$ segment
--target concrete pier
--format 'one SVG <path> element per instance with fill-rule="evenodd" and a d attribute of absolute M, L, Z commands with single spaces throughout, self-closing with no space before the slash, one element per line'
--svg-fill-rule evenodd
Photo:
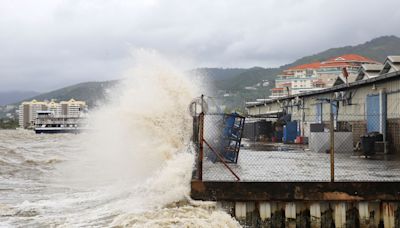
<path fill-rule="evenodd" d="M 296 204 L 292 202 L 290 203 L 286 203 L 285 206 L 285 221 L 286 227 L 291 228 L 296 228 Z"/>
<path fill-rule="evenodd" d="M 310 227 L 315 228 L 321 227 L 321 208 L 319 203 L 313 203 L 309 206 L 310 208 Z"/>
<path fill-rule="evenodd" d="M 220 208 L 235 216 L 240 223 L 247 227 L 264 227 L 268 228 L 281 227 L 315 227 L 330 228 L 334 227 L 353 228 L 359 227 L 380 228 L 400 228 L 400 182 L 346 183 L 312 182 L 306 183 L 286 183 L 272 182 L 268 183 L 246 182 L 206 182 L 192 181 L 192 199 L 217 201 Z"/>
<path fill-rule="evenodd" d="M 390 202 L 363 202 L 314 202 L 312 203 L 302 202 L 223 202 L 218 204 L 221 209 L 230 212 L 235 211 L 234 215 L 241 225 L 248 227 L 258 227 L 267 228 L 282 227 L 305 228 L 309 227 L 314 228 L 330 228 L 334 227 L 338 228 L 342 227 L 347 228 L 398 228 L 400 224 L 400 208 L 398 203 Z"/>

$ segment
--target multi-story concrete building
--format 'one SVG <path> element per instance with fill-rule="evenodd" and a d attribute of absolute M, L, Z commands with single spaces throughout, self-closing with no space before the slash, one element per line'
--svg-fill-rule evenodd
<path fill-rule="evenodd" d="M 86 108 L 86 103 L 83 101 L 77 101 L 73 99 L 68 100 L 70 101 L 61 101 L 59 105 L 58 114 L 62 116 L 75 117 L 79 117 L 84 109 Z"/>
<path fill-rule="evenodd" d="M 272 93 L 271 98 L 275 98 L 298 94 L 305 92 L 319 90 L 325 88 L 329 88 L 335 85 L 339 79 L 341 82 L 349 83 L 355 81 L 362 64 L 376 64 L 377 62 L 362 56 L 353 54 L 339 56 L 322 62 L 317 62 L 291 67 L 283 71 L 281 75 L 279 75 L 275 81 L 275 87 L 271 91 Z M 343 73 L 344 67 L 346 70 L 345 76 Z"/>
<path fill-rule="evenodd" d="M 27 128 L 32 125 L 34 121 L 37 117 L 37 111 L 40 111 L 47 110 L 47 104 L 48 103 L 35 100 L 30 101 L 22 103 L 19 108 L 19 123 L 20 127 L 25 128 Z"/>
<path fill-rule="evenodd" d="M 58 103 L 53 100 L 49 101 L 51 102 L 45 101 L 39 101 L 35 100 L 22 102 L 19 108 L 19 124 L 21 128 L 31 128 L 36 119 L 38 111 L 51 111 L 53 116 L 58 117 L 80 117 L 87 108 L 87 104 L 83 101 L 77 101 L 72 99 L 68 101 L 62 101 Z"/>
<path fill-rule="evenodd" d="M 47 108 L 48 106 L 47 110 L 52 112 L 55 115 L 60 115 L 59 110 L 59 106 L 61 105 L 53 100 L 52 100 L 48 103 L 47 104 Z"/>

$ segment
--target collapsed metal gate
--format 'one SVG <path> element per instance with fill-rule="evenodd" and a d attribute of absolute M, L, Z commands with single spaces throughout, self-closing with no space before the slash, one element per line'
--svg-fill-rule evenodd
<path fill-rule="evenodd" d="M 210 114 L 203 112 L 208 109 L 208 107 L 204 100 L 203 96 L 190 105 L 193 118 L 193 141 L 197 149 L 196 179 L 202 180 L 203 174 L 203 161 L 205 159 L 214 163 L 221 162 L 232 175 L 238 180 L 240 180 L 239 176 L 229 167 L 228 163 L 237 163 L 244 129 L 245 118 L 237 113 L 214 113 Z M 197 116 L 196 110 L 202 110 Z M 200 108 L 197 107 L 198 104 Z"/>

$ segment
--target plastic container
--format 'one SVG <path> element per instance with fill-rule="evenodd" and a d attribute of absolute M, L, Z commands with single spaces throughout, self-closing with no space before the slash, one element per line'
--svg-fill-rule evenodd
<path fill-rule="evenodd" d="M 365 155 L 371 155 L 375 154 L 375 142 L 382 141 L 383 141 L 383 135 L 378 132 L 371 132 L 364 136 L 361 136 L 361 143 L 362 149 Z"/>

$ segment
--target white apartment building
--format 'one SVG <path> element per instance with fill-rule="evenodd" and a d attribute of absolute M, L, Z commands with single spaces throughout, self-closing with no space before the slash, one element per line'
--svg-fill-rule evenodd
<path fill-rule="evenodd" d="M 47 108 L 48 106 L 47 110 L 52 112 L 53 114 L 54 115 L 58 115 L 56 116 L 60 115 L 60 114 L 59 110 L 58 112 L 60 104 L 56 102 L 53 100 L 52 100 L 48 103 L 47 104 Z"/>
<path fill-rule="evenodd" d="M 37 118 L 37 111 L 40 111 L 47 110 L 47 106 L 46 102 L 36 101 L 38 100 L 34 100 L 27 102 L 23 102 L 19 107 L 19 123 L 20 127 L 25 128 L 27 128 L 31 126 L 36 118 Z"/>
<path fill-rule="evenodd" d="M 45 101 L 39 101 L 35 100 L 22 102 L 19 108 L 19 124 L 21 128 L 30 128 L 34 123 L 37 117 L 37 111 L 51 111 L 55 117 L 80 117 L 87 109 L 86 102 L 82 101 L 77 101 L 73 99 L 68 100 L 70 101 L 62 101 L 58 103 L 53 100 L 49 102 Z"/>
<path fill-rule="evenodd" d="M 86 108 L 86 103 L 83 101 L 77 101 L 73 99 L 68 100 L 70 101 L 62 101 L 59 103 L 58 110 L 57 114 L 61 116 L 75 117 L 79 117 L 81 114 Z"/>

